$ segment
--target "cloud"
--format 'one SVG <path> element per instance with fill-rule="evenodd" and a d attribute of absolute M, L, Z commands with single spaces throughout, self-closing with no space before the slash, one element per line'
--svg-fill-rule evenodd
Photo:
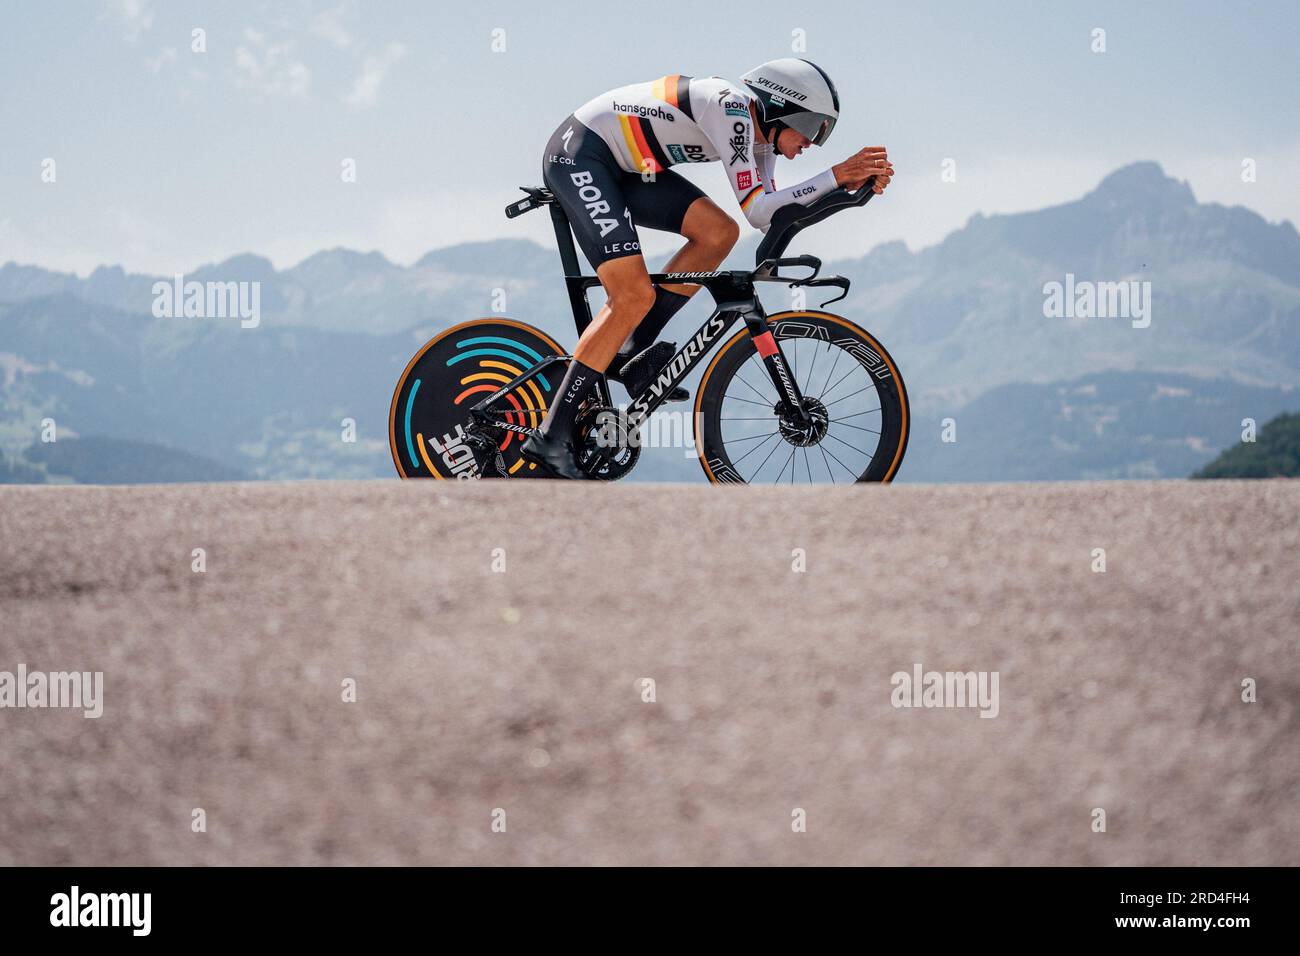
<path fill-rule="evenodd" d="M 135 43 L 142 34 L 151 28 L 155 16 L 149 8 L 149 0 L 104 0 L 104 11 L 98 19 L 113 21 L 123 28 L 125 40 Z"/>
<path fill-rule="evenodd" d="M 311 73 L 307 66 L 293 55 L 292 43 L 268 43 L 265 35 L 251 28 L 246 28 L 243 35 L 247 43 L 237 46 L 234 54 L 236 77 L 241 86 L 274 96 L 303 96 L 311 86 Z"/>
<path fill-rule="evenodd" d="M 402 43 L 392 42 L 380 54 L 366 57 L 362 65 L 362 69 L 345 101 L 350 106 L 357 108 L 368 108 L 375 105 L 380 87 L 391 68 L 405 56 L 406 48 Z"/>
<path fill-rule="evenodd" d="M 351 4 L 343 4 L 332 9 L 324 11 L 314 18 L 311 29 L 312 33 L 322 38 L 342 50 L 347 50 L 354 45 L 355 39 L 342 22 L 346 14 L 350 10 Z"/>
<path fill-rule="evenodd" d="M 135 43 L 142 34 L 151 28 L 155 16 L 149 8 L 149 0 L 106 0 L 100 20 L 108 19 L 117 23 L 124 31 L 124 38 L 129 42 Z"/>
<path fill-rule="evenodd" d="M 174 63 L 177 58 L 177 50 L 173 47 L 165 47 L 159 52 L 158 56 L 146 60 L 145 65 L 155 74 L 160 73 L 164 66 Z"/>

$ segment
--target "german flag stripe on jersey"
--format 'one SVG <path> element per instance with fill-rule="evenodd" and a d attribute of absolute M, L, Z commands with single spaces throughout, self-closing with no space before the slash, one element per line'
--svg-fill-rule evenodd
<path fill-rule="evenodd" d="M 654 132 L 652 123 L 649 119 L 637 117 L 634 121 L 640 128 L 642 136 L 660 169 L 666 169 L 673 164 L 671 160 L 661 146 Z"/>
<path fill-rule="evenodd" d="M 655 80 L 652 85 L 652 95 L 676 109 L 681 111 L 690 119 L 694 119 L 690 103 L 689 88 L 691 77 L 680 75 L 668 75 Z"/>
<path fill-rule="evenodd" d="M 643 140 L 639 140 L 631 120 L 626 115 L 619 115 L 618 120 L 624 141 L 635 167 L 644 171 L 655 171 L 653 156 L 644 145 Z"/>
<path fill-rule="evenodd" d="M 748 207 L 759 195 L 763 193 L 763 188 L 761 184 L 750 191 L 741 202 L 741 207 L 743 211 L 748 211 Z"/>
<path fill-rule="evenodd" d="M 650 122 L 645 118 L 620 115 L 619 120 L 624 138 L 635 165 L 644 172 L 658 173 L 667 169 L 672 164 L 656 139 Z"/>

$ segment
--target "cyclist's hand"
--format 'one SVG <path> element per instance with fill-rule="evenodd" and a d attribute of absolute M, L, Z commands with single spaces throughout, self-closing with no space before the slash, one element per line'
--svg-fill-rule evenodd
<path fill-rule="evenodd" d="M 857 190 L 871 177 L 875 177 L 873 192 L 877 194 L 882 193 L 891 180 L 893 173 L 892 163 L 888 160 L 886 147 L 878 146 L 864 148 L 843 162 L 832 167 L 838 185 L 845 186 L 852 190 Z"/>

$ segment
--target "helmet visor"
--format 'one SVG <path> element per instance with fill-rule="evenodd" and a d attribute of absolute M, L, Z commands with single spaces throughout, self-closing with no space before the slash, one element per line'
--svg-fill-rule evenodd
<path fill-rule="evenodd" d="M 835 118 L 820 113 L 810 112 L 800 112 L 781 117 L 781 122 L 808 138 L 815 145 L 821 146 L 828 138 L 836 122 Z"/>

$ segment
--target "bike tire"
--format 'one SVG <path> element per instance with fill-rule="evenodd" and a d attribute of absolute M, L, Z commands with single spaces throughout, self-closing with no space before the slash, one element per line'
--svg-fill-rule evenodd
<path fill-rule="evenodd" d="M 568 354 L 550 336 L 531 325 L 507 318 L 493 317 L 468 321 L 444 330 L 425 343 L 407 365 L 397 383 L 390 407 L 389 426 L 390 448 L 396 470 L 402 478 L 462 479 L 493 476 L 493 467 L 480 472 L 471 449 L 462 439 L 470 420 L 469 407 L 549 355 Z M 550 372 L 536 376 L 505 395 L 505 401 L 518 410 L 518 423 L 536 428 L 544 416 L 550 395 L 559 385 L 559 375 Z M 539 469 L 519 453 L 522 436 L 506 430 L 497 449 L 508 477 L 540 477 Z"/>
<path fill-rule="evenodd" d="M 823 483 L 876 483 L 892 481 L 902 464 L 910 429 L 910 411 L 904 382 L 891 355 L 870 333 L 839 315 L 802 309 L 771 316 L 767 319 L 806 400 L 821 402 L 827 417 L 826 434 L 814 444 L 795 443 L 783 432 L 776 408 L 777 395 L 747 330 L 742 330 L 722 345 L 702 377 L 694 408 L 697 454 L 707 478 L 714 483 L 765 483 L 775 475 L 774 483 Z M 831 408 L 864 394 L 863 406 L 875 397 L 879 406 L 860 412 Z M 851 443 L 839 435 L 863 444 L 856 459 L 839 446 Z M 824 381 L 818 366 L 819 358 L 830 364 Z M 744 466 L 751 457 L 763 464 Z M 854 370 L 860 373 L 857 383 L 850 379 Z M 868 434 L 875 431 L 874 448 Z M 861 391 L 851 391 L 865 381 Z"/>

